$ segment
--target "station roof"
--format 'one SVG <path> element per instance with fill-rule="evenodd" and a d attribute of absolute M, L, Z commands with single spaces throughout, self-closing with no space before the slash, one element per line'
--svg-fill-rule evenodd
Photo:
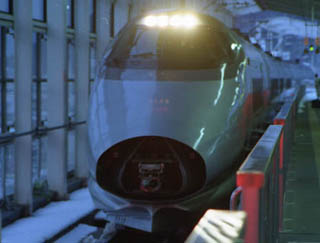
<path fill-rule="evenodd" d="M 312 15 L 314 14 L 314 19 L 320 21 L 320 0 L 255 0 L 255 1 L 259 6 L 262 10 L 271 10 L 295 15 L 303 17 L 310 19 L 312 19 Z"/>

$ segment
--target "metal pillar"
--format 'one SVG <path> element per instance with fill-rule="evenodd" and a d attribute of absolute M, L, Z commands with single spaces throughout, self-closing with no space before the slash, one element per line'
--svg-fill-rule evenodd
<path fill-rule="evenodd" d="M 87 119 L 89 84 L 89 30 L 89 1 L 87 0 L 85 1 L 75 1 L 75 58 L 76 68 L 75 72 L 76 98 L 76 121 L 83 121 Z M 82 178 L 86 178 L 88 174 L 88 150 L 87 125 L 81 125 L 76 127 L 76 150 L 75 159 L 76 163 L 75 168 L 75 172 L 76 176 Z"/>
<path fill-rule="evenodd" d="M 54 1 L 47 1 L 47 23 L 48 27 L 47 40 L 47 45 L 48 67 L 47 71 L 48 79 L 48 126 L 52 127 L 66 124 L 67 112 L 67 83 L 66 78 L 67 76 L 66 69 L 66 5 L 65 0 L 56 0 Z M 49 188 L 57 193 L 58 199 L 67 199 L 67 148 L 66 133 L 65 129 L 60 129 L 49 132 L 48 137 L 47 165 L 48 173 L 47 177 L 48 179 Z"/>
<path fill-rule="evenodd" d="M 96 0 L 96 32 L 97 36 L 96 51 L 96 57 L 98 61 L 97 63 L 98 65 L 102 58 L 104 53 L 103 53 L 106 47 L 110 40 L 110 17 L 111 1 L 105 0 Z"/>
<path fill-rule="evenodd" d="M 16 84 L 15 95 L 15 105 L 16 119 L 15 123 L 17 132 L 24 132 L 32 130 L 31 113 L 32 108 L 31 104 L 32 70 L 32 0 L 14 0 L 14 18 L 15 40 L 15 80 Z M 32 139 L 31 135 L 20 137 L 15 139 L 15 199 L 17 203 L 26 206 L 26 214 L 30 214 L 32 211 Z"/>

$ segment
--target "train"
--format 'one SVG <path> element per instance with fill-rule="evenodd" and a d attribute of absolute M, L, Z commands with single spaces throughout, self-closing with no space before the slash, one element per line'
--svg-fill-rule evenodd
<path fill-rule="evenodd" d="M 191 212 L 196 212 L 199 208 L 214 207 L 216 202 L 230 186 L 230 176 L 226 172 L 233 167 L 235 159 L 241 152 L 252 131 L 264 118 L 274 103 L 279 102 L 284 91 L 296 86 L 304 79 L 313 79 L 313 73 L 310 67 L 300 64 L 280 61 L 267 54 L 213 17 L 193 11 L 181 10 L 156 11 L 130 20 L 112 41 L 106 50 L 91 93 L 89 107 L 88 127 L 90 163 L 89 190 L 96 207 L 105 211 L 107 220 L 114 223 L 149 232 L 156 232 L 175 226 L 177 220 Z"/>

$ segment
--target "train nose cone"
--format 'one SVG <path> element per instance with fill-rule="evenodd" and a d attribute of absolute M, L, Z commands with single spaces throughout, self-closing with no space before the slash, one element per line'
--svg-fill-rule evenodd
<path fill-rule="evenodd" d="M 145 136 L 125 140 L 111 147 L 101 155 L 98 161 L 96 172 L 96 176 L 99 186 L 105 190 L 122 197 L 140 200 L 151 200 L 156 199 L 161 200 L 182 198 L 199 190 L 203 187 L 206 178 L 205 169 L 205 164 L 201 156 L 189 146 L 170 138 L 154 136 Z"/>

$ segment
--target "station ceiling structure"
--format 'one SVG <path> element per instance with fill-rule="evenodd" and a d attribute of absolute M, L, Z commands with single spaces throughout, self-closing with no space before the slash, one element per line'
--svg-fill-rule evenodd
<path fill-rule="evenodd" d="M 312 19 L 316 20 L 320 22 L 320 0 L 221 0 L 217 2 L 221 5 L 223 5 L 235 15 L 241 15 L 253 13 L 257 13 L 262 11 L 269 10 L 289 14 L 304 18 L 307 20 L 312 20 Z"/>
<path fill-rule="evenodd" d="M 282 12 L 303 17 L 307 19 L 313 19 L 319 21 L 320 21 L 320 0 L 255 0 L 255 1 L 259 6 L 262 10 L 270 10 L 280 12 Z"/>

